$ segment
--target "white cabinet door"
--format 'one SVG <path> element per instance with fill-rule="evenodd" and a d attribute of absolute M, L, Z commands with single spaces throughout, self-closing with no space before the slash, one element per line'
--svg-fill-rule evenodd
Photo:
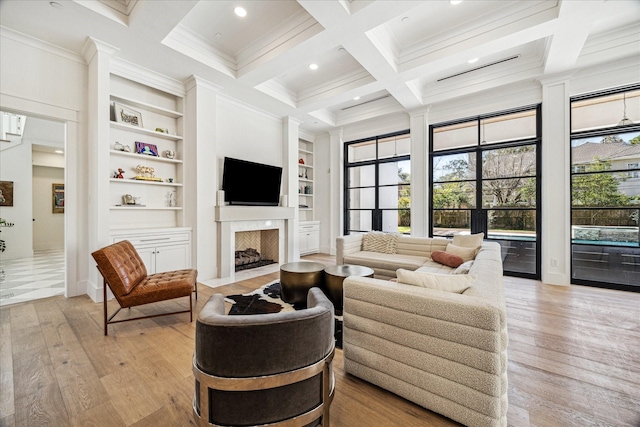
<path fill-rule="evenodd" d="M 308 233 L 307 234 L 307 250 L 310 252 L 319 252 L 320 245 L 319 242 L 319 231 L 312 231 Z"/>
<path fill-rule="evenodd" d="M 299 248 L 300 254 L 304 254 L 309 250 L 308 239 L 308 233 L 303 231 L 299 233 Z"/>
<path fill-rule="evenodd" d="M 189 268 L 189 244 L 184 244 L 180 245 L 176 244 L 177 245 L 165 246 L 160 246 L 155 248 L 155 273 L 185 269 Z"/>
<path fill-rule="evenodd" d="M 143 247 L 141 248 L 137 247 L 135 248 L 139 255 L 145 265 L 148 274 L 153 274 L 155 271 L 155 247 Z"/>

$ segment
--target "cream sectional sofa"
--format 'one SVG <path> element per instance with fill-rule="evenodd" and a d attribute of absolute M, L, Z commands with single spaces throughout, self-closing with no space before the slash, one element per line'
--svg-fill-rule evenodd
<path fill-rule="evenodd" d="M 484 241 L 468 274 L 476 276 L 471 286 L 461 294 L 447 292 L 374 278 L 348 277 L 344 282 L 344 365 L 345 371 L 467 426 L 507 426 L 507 331 L 502 279 L 502 263 L 499 244 Z M 371 266 L 379 276 L 394 276 L 394 268 L 437 270 L 441 273 L 452 272 L 448 266 L 436 267 L 429 257 L 431 250 L 444 250 L 449 240 L 400 237 L 396 254 L 373 254 L 367 260 L 367 253 L 352 250 L 357 246 L 355 236 L 346 236 L 338 243 L 339 263 L 351 263 Z"/>

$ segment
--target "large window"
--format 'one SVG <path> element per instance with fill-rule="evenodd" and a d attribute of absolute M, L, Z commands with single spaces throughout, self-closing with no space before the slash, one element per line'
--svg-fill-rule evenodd
<path fill-rule="evenodd" d="M 354 232 L 380 231 L 410 234 L 411 228 L 411 201 L 410 184 L 411 180 L 410 159 L 410 140 L 409 131 L 399 132 L 345 143 L 344 235 Z"/>
<path fill-rule="evenodd" d="M 528 107 L 519 110 L 477 117 L 456 122 L 430 126 L 430 154 L 431 216 L 430 235 L 448 237 L 453 235 L 484 232 L 486 238 L 499 242 L 502 248 L 504 273 L 536 278 L 540 275 L 539 252 L 539 156 L 540 136 L 539 107 Z"/>
<path fill-rule="evenodd" d="M 640 86 L 620 90 L 575 97 L 571 100 L 571 195 L 572 283 L 640 291 L 640 235 L 639 231 L 640 203 Z"/>

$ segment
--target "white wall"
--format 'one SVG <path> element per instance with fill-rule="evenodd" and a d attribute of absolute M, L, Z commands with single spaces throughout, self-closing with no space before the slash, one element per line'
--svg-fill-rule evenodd
<path fill-rule="evenodd" d="M 219 97 L 216 115 L 217 134 L 215 138 L 217 142 L 217 160 L 219 187 L 222 185 L 223 157 L 231 157 L 249 161 L 278 166 L 282 166 L 283 153 L 282 148 L 283 143 L 282 120 L 278 118 L 257 111 L 224 97 Z"/>
<path fill-rule="evenodd" d="M 32 225 L 32 199 L 31 144 L 25 141 L 21 143 L 16 142 L 14 147 L 0 151 L 0 181 L 13 181 L 13 206 L 0 206 L 0 216 L 8 222 L 16 224 L 12 227 L 3 227 L 0 231 L 0 239 L 4 240 L 6 245 L 5 252 L 0 253 L 1 258 L 7 260 L 33 256 Z"/>
<path fill-rule="evenodd" d="M 33 247 L 34 251 L 38 251 L 64 248 L 64 213 L 52 213 L 52 184 L 57 183 L 64 183 L 64 168 L 39 166 L 33 165 L 33 172 Z"/>

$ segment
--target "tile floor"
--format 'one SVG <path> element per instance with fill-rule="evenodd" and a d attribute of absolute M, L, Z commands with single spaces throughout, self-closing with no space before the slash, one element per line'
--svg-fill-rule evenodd
<path fill-rule="evenodd" d="M 0 307 L 21 302 L 63 294 L 65 289 L 65 270 L 64 249 L 36 252 L 33 257 L 10 260 L 0 259 Z"/>

